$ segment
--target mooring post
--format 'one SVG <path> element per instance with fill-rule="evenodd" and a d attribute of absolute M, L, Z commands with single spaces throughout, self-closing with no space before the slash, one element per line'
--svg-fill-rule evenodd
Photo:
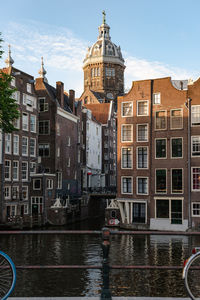
<path fill-rule="evenodd" d="M 102 244 L 103 256 L 102 269 L 103 283 L 101 295 L 101 300 L 105 299 L 110 300 L 112 299 L 111 293 L 109 287 L 109 273 L 110 269 L 109 262 L 109 258 L 110 240 L 110 230 L 107 228 L 103 228 L 102 231 Z"/>

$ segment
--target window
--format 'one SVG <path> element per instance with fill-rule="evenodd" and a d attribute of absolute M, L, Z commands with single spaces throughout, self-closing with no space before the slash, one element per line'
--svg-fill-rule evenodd
<path fill-rule="evenodd" d="M 156 148 L 155 152 L 156 156 L 157 159 L 162 158 L 160 159 L 165 158 L 167 157 L 166 146 L 167 140 L 165 139 L 156 139 L 155 142 Z"/>
<path fill-rule="evenodd" d="M 161 94 L 159 93 L 154 93 L 153 96 L 153 104 L 156 104 L 154 105 L 159 104 L 161 103 Z"/>
<path fill-rule="evenodd" d="M 32 215 L 35 215 L 42 214 L 43 210 L 43 197 L 31 197 L 31 209 Z"/>
<path fill-rule="evenodd" d="M 129 117 L 133 115 L 133 103 L 131 102 L 122 102 L 122 116 L 124 117 L 126 117 L 124 116 Z"/>
<path fill-rule="evenodd" d="M 192 136 L 191 139 L 191 149 L 192 147 L 191 151 L 191 155 L 194 157 L 196 156 L 200 156 L 200 136 Z"/>
<path fill-rule="evenodd" d="M 4 173 L 5 180 L 10 180 L 11 178 L 11 161 L 9 160 L 5 160 L 5 164 Z"/>
<path fill-rule="evenodd" d="M 14 216 L 16 215 L 17 208 L 16 205 L 10 205 L 8 206 L 7 207 L 7 217 Z"/>
<path fill-rule="evenodd" d="M 195 126 L 200 125 L 200 105 L 192 105 L 191 108 L 191 120 L 192 126 Z"/>
<path fill-rule="evenodd" d="M 33 179 L 33 190 L 40 190 L 41 188 L 41 179 Z"/>
<path fill-rule="evenodd" d="M 59 137 L 60 135 L 60 124 L 58 122 L 56 125 L 56 132 Z"/>
<path fill-rule="evenodd" d="M 180 200 L 175 200 L 177 199 L 173 200 L 171 198 L 171 224 L 182 224 L 182 201 Z"/>
<path fill-rule="evenodd" d="M 57 157 L 60 157 L 60 147 L 57 147 Z"/>
<path fill-rule="evenodd" d="M 122 142 L 132 142 L 132 125 L 122 125 Z"/>
<path fill-rule="evenodd" d="M 172 193 L 182 193 L 183 191 L 183 170 L 181 169 L 173 169 L 171 170 L 172 182 Z"/>
<path fill-rule="evenodd" d="M 19 199 L 19 186 L 12 186 L 12 199 Z"/>
<path fill-rule="evenodd" d="M 166 177 L 166 169 L 156 169 L 156 193 L 165 193 L 167 192 Z"/>
<path fill-rule="evenodd" d="M 133 202 L 133 221 L 131 222 L 136 223 L 145 223 L 146 221 L 146 204 L 144 203 L 137 202 Z"/>
<path fill-rule="evenodd" d="M 140 100 L 138 101 L 137 102 L 137 116 L 147 116 L 148 114 L 148 101 L 144 101 Z"/>
<path fill-rule="evenodd" d="M 9 133 L 10 134 L 5 134 L 5 153 L 7 154 L 11 154 L 11 134 Z"/>
<path fill-rule="evenodd" d="M 68 157 L 67 160 L 67 167 L 70 167 L 70 157 Z M 98 163 L 99 163 L 99 162 L 98 161 Z"/>
<path fill-rule="evenodd" d="M 22 181 L 27 181 L 28 179 L 28 162 L 22 162 Z"/>
<path fill-rule="evenodd" d="M 137 177 L 137 194 L 146 195 L 148 195 L 148 178 L 146 177 Z"/>
<path fill-rule="evenodd" d="M 29 209 L 28 204 L 24 204 L 26 205 L 23 205 L 24 209 L 24 214 L 28 214 L 29 213 Z"/>
<path fill-rule="evenodd" d="M 148 167 L 148 154 L 147 150 L 148 151 L 147 147 L 137 147 L 137 168 L 140 169 L 147 169 Z"/>
<path fill-rule="evenodd" d="M 199 218 L 200 214 L 200 203 L 196 202 L 197 203 L 192 203 L 192 215 L 193 217 L 198 216 Z"/>
<path fill-rule="evenodd" d="M 132 148 L 128 147 L 126 148 L 124 147 L 121 149 L 122 153 L 122 159 L 121 163 L 122 161 L 121 167 L 127 169 L 131 169 L 132 167 Z"/>
<path fill-rule="evenodd" d="M 57 187 L 58 189 L 62 189 L 62 172 L 58 172 L 57 175 Z"/>
<path fill-rule="evenodd" d="M 157 199 L 156 202 L 156 218 L 169 218 L 169 201 L 168 199 L 164 200 L 160 199 Z"/>
<path fill-rule="evenodd" d="M 39 134 L 46 135 L 50 134 L 49 133 L 50 123 L 50 121 L 48 120 L 44 121 L 39 121 Z"/>
<path fill-rule="evenodd" d="M 12 77 L 11 82 L 11 86 L 16 87 L 16 78 L 14 77 Z"/>
<path fill-rule="evenodd" d="M 13 135 L 13 154 L 15 155 L 19 155 L 19 136 L 17 135 Z"/>
<path fill-rule="evenodd" d="M 171 138 L 171 157 L 174 158 L 182 158 L 183 156 L 182 142 L 182 138 Z"/>
<path fill-rule="evenodd" d="M 146 124 L 138 124 L 137 127 L 137 141 L 140 142 L 144 142 L 148 141 L 148 125 Z"/>
<path fill-rule="evenodd" d="M 22 186 L 22 200 L 28 200 L 28 186 Z"/>
<path fill-rule="evenodd" d="M 67 136 L 67 146 L 70 146 L 71 144 L 71 140 L 70 136 Z"/>
<path fill-rule="evenodd" d="M 155 128 L 155 129 L 159 130 L 163 130 L 166 129 L 167 126 L 166 111 L 157 111 L 156 113 Z"/>
<path fill-rule="evenodd" d="M 30 162 L 30 174 L 32 174 L 36 173 L 36 163 L 34 162 Z"/>
<path fill-rule="evenodd" d="M 50 145 L 48 144 L 39 144 L 39 156 L 44 157 L 49 157 L 50 155 Z"/>
<path fill-rule="evenodd" d="M 132 177 L 122 177 L 122 189 L 121 193 L 124 194 L 132 194 L 132 179 L 133 181 Z"/>
<path fill-rule="evenodd" d="M 106 66 L 106 77 L 114 77 L 115 75 L 115 69 L 113 68 L 107 68 Z"/>
<path fill-rule="evenodd" d="M 16 129 L 20 129 L 20 115 L 18 118 L 13 121 L 13 125 Z"/>
<path fill-rule="evenodd" d="M 12 97 L 11 95 L 12 99 L 14 99 L 18 105 L 19 103 L 20 105 L 20 92 L 19 91 L 15 91 L 12 93 Z"/>
<path fill-rule="evenodd" d="M 19 161 L 13 161 L 13 180 L 17 181 L 18 179 L 19 181 Z"/>
<path fill-rule="evenodd" d="M 39 105 L 38 103 L 39 107 L 39 112 L 43 112 L 48 111 L 48 103 L 44 102 L 46 101 L 45 98 L 39 98 L 38 101 Z"/>
<path fill-rule="evenodd" d="M 192 170 L 192 191 L 200 191 L 200 167 L 193 167 Z"/>
<path fill-rule="evenodd" d="M 36 155 L 36 139 L 34 138 L 30 138 L 30 156 L 35 157 Z"/>
<path fill-rule="evenodd" d="M 36 116 L 34 115 L 30 115 L 30 131 L 32 132 L 36 132 Z"/>
<path fill-rule="evenodd" d="M 22 116 L 22 129 L 26 131 L 28 131 L 28 114 L 27 113 L 23 113 Z"/>
<path fill-rule="evenodd" d="M 22 155 L 27 156 L 28 154 L 28 137 L 22 137 Z"/>
<path fill-rule="evenodd" d="M 174 109 L 176 110 L 171 110 L 171 117 L 170 121 L 171 129 L 182 129 L 183 127 L 183 122 L 182 109 Z"/>
<path fill-rule="evenodd" d="M 29 83 L 27 83 L 27 92 L 30 93 L 31 93 L 31 84 Z"/>
<path fill-rule="evenodd" d="M 11 187 L 9 186 L 5 186 L 4 189 L 4 195 L 5 199 L 11 199 Z"/>
<path fill-rule="evenodd" d="M 47 189 L 53 189 L 53 179 L 47 179 Z"/>

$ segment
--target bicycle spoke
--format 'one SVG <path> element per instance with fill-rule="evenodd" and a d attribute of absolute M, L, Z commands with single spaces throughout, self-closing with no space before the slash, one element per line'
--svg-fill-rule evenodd
<path fill-rule="evenodd" d="M 188 270 L 186 281 L 187 281 L 186 286 L 186 288 L 188 284 L 188 286 L 189 292 L 193 295 L 193 299 L 195 299 L 200 298 L 200 284 L 199 280 L 200 276 L 200 255 L 196 257 L 192 261 Z"/>

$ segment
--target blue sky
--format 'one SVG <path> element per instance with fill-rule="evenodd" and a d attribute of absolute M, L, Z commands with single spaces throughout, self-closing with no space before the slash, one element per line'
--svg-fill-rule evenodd
<path fill-rule="evenodd" d="M 83 90 L 83 78 L 82 63 L 88 46 L 92 45 L 97 40 L 98 32 L 98 27 L 102 22 L 102 11 L 106 10 L 106 22 L 111 28 L 110 33 L 112 41 L 121 47 L 126 64 L 125 77 L 125 85 L 126 89 L 130 88 L 133 80 L 170 76 L 174 79 L 183 79 L 192 78 L 196 80 L 200 75 L 200 0 L 139 0 L 126 0 L 122 1 L 114 0 L 103 0 L 99 1 L 85 0 L 39 0 L 15 0 L 5 1 L 1 0 L 1 7 L 0 30 L 4 39 L 3 48 L 6 52 L 0 62 L 0 67 L 4 66 L 4 60 L 7 54 L 7 45 L 11 43 L 12 56 L 15 62 L 14 66 L 36 77 L 40 66 L 41 56 L 43 56 L 48 79 L 50 84 L 55 85 L 56 81 L 63 81 L 66 90 L 75 89 L 77 98 Z"/>

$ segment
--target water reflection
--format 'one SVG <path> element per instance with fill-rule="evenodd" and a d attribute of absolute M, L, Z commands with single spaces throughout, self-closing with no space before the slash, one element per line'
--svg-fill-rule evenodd
<path fill-rule="evenodd" d="M 54 265 L 58 264 L 65 265 L 97 265 L 101 264 L 102 251 L 101 248 L 101 237 L 97 235 L 44 235 L 38 234 L 36 235 L 12 235 L 0 236 L 1 242 L 1 249 L 9 254 L 17 265 Z M 154 235 L 126 235 L 120 236 L 116 235 L 112 235 L 111 239 L 110 258 L 110 263 L 114 265 L 178 265 L 182 266 L 184 260 L 189 254 L 193 246 L 200 245 L 200 237 L 168 235 L 170 236 Z M 102 277 L 100 270 L 79 270 L 17 270 L 17 282 L 15 290 L 12 296 L 19 297 L 31 297 L 47 296 L 51 297 L 72 296 L 95 296 L 99 295 L 101 291 Z M 149 296 L 160 297 L 185 297 L 186 294 L 183 282 L 181 278 L 181 270 L 158 270 L 111 270 L 110 279 L 110 284 L 112 295 L 119 296 Z M 85 223 L 84 228 L 79 223 L 79 229 L 88 229 Z"/>

